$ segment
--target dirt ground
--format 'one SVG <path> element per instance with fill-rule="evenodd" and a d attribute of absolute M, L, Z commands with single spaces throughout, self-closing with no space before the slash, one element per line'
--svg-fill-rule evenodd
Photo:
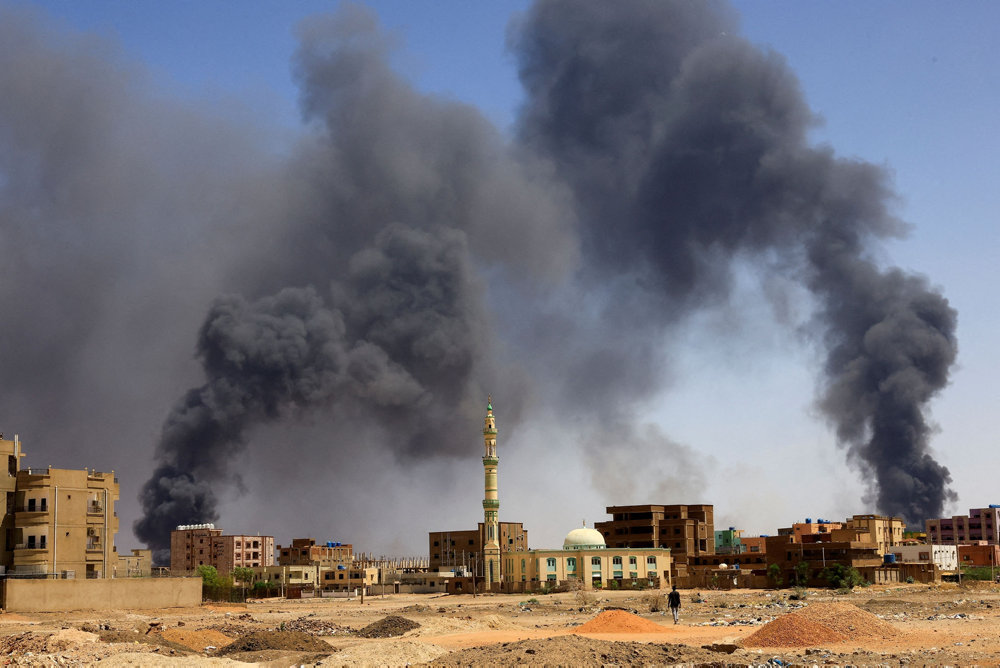
<path fill-rule="evenodd" d="M 669 611 L 651 611 L 666 604 L 651 592 L 564 593 L 548 595 L 400 595 L 350 600 L 338 599 L 267 600 L 240 605 L 218 605 L 149 611 L 0 614 L 0 662 L 6 665 L 197 666 L 207 665 L 440 666 L 505 665 L 588 666 L 615 665 L 1000 665 L 1000 586 L 972 583 L 965 585 L 911 585 L 859 588 L 848 594 L 811 589 L 803 601 L 789 600 L 790 591 L 683 591 L 680 625 L 673 625 Z"/>

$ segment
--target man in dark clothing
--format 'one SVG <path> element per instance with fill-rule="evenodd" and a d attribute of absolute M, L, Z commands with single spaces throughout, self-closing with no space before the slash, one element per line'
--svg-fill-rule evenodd
<path fill-rule="evenodd" d="M 672 590 L 668 595 L 668 603 L 672 613 L 675 625 L 678 623 L 679 615 L 679 609 L 681 604 L 679 591 L 678 593 L 676 586 L 673 586 Z"/>

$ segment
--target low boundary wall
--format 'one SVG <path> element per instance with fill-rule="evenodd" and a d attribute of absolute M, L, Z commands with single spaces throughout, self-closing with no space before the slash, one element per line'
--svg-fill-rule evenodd
<path fill-rule="evenodd" d="M 0 584 L 0 604 L 7 612 L 44 612 L 78 610 L 142 609 L 200 606 L 202 597 L 202 577 L 185 578 L 63 579 L 50 580 L 40 579 L 4 579 Z"/>

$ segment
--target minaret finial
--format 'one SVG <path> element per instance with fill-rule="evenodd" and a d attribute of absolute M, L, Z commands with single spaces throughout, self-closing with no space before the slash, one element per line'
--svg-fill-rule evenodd
<path fill-rule="evenodd" d="M 488 410 L 492 410 L 492 403 L 491 394 L 488 394 L 488 404 L 487 408 Z"/>

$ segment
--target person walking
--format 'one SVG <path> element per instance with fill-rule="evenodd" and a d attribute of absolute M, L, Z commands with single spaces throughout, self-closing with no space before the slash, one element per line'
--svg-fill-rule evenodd
<path fill-rule="evenodd" d="M 673 616 L 674 623 L 677 624 L 679 619 L 679 611 L 681 603 L 679 591 L 678 593 L 677 589 L 675 584 L 668 596 L 668 603 Z"/>

